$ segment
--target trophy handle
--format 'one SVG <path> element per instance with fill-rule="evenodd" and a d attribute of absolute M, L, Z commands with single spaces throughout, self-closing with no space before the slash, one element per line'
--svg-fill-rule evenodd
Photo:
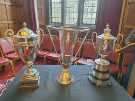
<path fill-rule="evenodd" d="M 96 45 L 95 45 L 97 37 L 97 32 L 92 32 L 91 39 L 94 49 L 96 50 Z"/>
<path fill-rule="evenodd" d="M 120 33 L 119 33 L 116 38 L 116 41 L 114 43 L 113 50 L 116 52 L 120 50 L 122 46 L 121 46 L 124 40 L 124 38 L 122 34 Z"/>
<path fill-rule="evenodd" d="M 123 35 L 120 33 L 117 35 L 117 40 L 121 45 L 124 39 Z"/>

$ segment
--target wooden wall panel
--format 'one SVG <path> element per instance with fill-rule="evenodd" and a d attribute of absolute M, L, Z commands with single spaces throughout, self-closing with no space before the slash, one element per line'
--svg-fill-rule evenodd
<path fill-rule="evenodd" d="M 96 31 L 100 33 L 102 33 L 104 28 L 106 27 L 104 26 L 108 23 L 110 24 L 112 31 L 111 31 L 113 35 L 114 35 L 116 36 L 118 32 L 119 24 L 120 20 L 120 16 L 122 7 L 123 0 L 98 0 L 99 2 L 99 7 L 97 16 L 97 20 L 96 27 L 97 27 Z"/>
<path fill-rule="evenodd" d="M 7 17 L 6 13 L 7 13 L 6 7 L 3 3 L 2 5 L 2 2 L 0 2 L 0 34 L 2 34 L 5 30 L 6 28 L 7 30 L 8 26 L 6 23 L 7 21 Z"/>
<path fill-rule="evenodd" d="M 126 19 L 126 24 L 130 24 L 131 26 L 135 26 L 135 22 L 132 20 L 135 19 L 135 2 L 128 5 L 131 5 L 128 7 L 128 11 L 127 18 L 129 19 Z"/>
<path fill-rule="evenodd" d="M 41 28 L 45 28 L 45 0 L 37 0 L 38 13 L 39 25 Z"/>
<path fill-rule="evenodd" d="M 29 1 L 31 0 L 0 0 L 0 34 L 2 35 L 6 30 L 7 29 L 11 28 L 15 30 L 16 33 L 20 27 L 21 27 L 23 22 L 26 21 L 28 24 L 29 26 L 31 22 L 31 17 L 29 16 L 31 11 L 30 12 L 31 8 L 30 10 L 30 5 Z"/>
<path fill-rule="evenodd" d="M 119 33 L 121 33 L 126 36 L 129 34 L 132 29 L 135 29 L 135 20 L 134 22 L 135 16 L 135 12 L 134 14 L 135 10 L 135 0 L 124 0 L 123 5 L 123 7 L 121 15 L 121 19 L 119 27 Z"/>

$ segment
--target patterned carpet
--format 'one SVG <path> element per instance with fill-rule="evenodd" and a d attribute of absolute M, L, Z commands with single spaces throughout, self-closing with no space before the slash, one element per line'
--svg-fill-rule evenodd
<path fill-rule="evenodd" d="M 14 79 L 13 75 L 10 68 L 8 67 L 4 67 L 4 71 L 3 69 L 0 73 L 0 97 L 2 95 L 5 90 L 6 90 L 9 83 L 11 81 Z M 16 63 L 15 66 L 15 72 L 18 73 L 19 71 L 23 66 L 23 62 L 20 61 Z"/>
<path fill-rule="evenodd" d="M 6 89 L 7 88 L 8 80 L 0 80 L 0 97 Z"/>

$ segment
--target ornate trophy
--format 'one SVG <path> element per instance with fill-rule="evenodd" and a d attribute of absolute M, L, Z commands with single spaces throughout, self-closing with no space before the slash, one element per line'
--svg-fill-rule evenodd
<path fill-rule="evenodd" d="M 81 31 L 87 31 L 88 34 L 89 30 L 90 29 L 85 30 L 87 29 L 79 29 L 68 26 L 56 27 L 48 26 L 48 29 L 54 29 L 58 31 L 59 33 L 60 46 L 61 54 L 60 52 L 61 56 L 61 60 L 60 58 L 62 65 L 63 69 L 59 74 L 57 78 L 58 83 L 64 85 L 68 85 L 72 83 L 74 79 L 73 78 L 72 74 L 70 73 L 69 68 L 72 62 L 73 51 L 75 44 L 77 40 L 78 34 Z M 86 38 L 85 36 L 84 41 Z M 80 46 L 79 50 L 81 48 Z"/>
<path fill-rule="evenodd" d="M 116 39 L 111 34 L 111 28 L 110 30 L 108 23 L 106 26 L 106 29 L 104 29 L 104 33 L 98 36 L 97 35 L 96 43 L 95 47 L 96 47 L 97 52 L 100 56 L 100 58 L 96 59 L 95 60 L 96 66 L 92 68 L 91 72 L 90 70 L 90 75 L 89 77 L 90 81 L 96 85 L 97 86 L 104 86 L 111 85 L 111 82 L 109 80 L 110 75 L 109 64 L 110 64 L 108 60 L 104 58 L 107 56 L 113 51 L 113 46 Z"/>
<path fill-rule="evenodd" d="M 23 28 L 18 31 L 17 36 L 16 34 L 14 38 L 15 38 L 16 47 L 20 57 L 22 60 L 26 65 L 27 69 L 24 74 L 20 81 L 20 83 L 21 87 L 32 88 L 36 88 L 38 87 L 40 78 L 39 73 L 36 69 L 32 68 L 33 63 L 36 57 L 36 52 L 38 48 L 40 40 L 40 35 L 36 34 L 31 30 L 27 28 L 27 24 L 25 23 L 23 23 Z"/>

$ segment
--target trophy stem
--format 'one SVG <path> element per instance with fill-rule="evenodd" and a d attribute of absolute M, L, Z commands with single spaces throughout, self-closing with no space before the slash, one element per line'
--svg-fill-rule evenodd
<path fill-rule="evenodd" d="M 28 62 L 27 65 L 27 74 L 29 75 L 33 75 L 33 71 L 32 67 L 33 63 L 32 62 Z"/>
<path fill-rule="evenodd" d="M 58 77 L 58 82 L 63 85 L 68 85 L 72 83 L 73 82 L 73 78 L 68 68 L 70 66 L 66 65 L 63 65 L 64 69 L 63 68 L 62 73 L 61 71 Z"/>

